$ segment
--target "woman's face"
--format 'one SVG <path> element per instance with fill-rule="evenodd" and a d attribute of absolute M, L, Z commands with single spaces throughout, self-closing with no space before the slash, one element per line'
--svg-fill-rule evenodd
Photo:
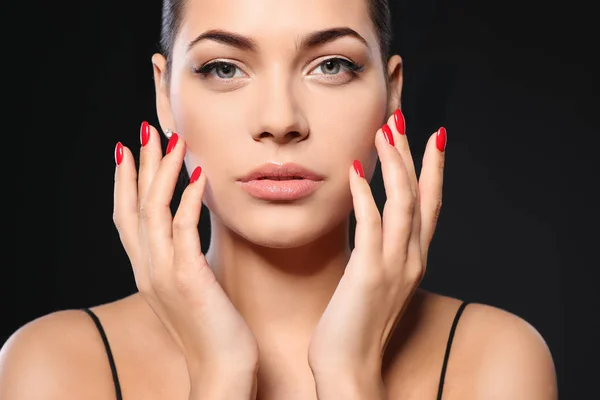
<path fill-rule="evenodd" d="M 388 66 L 383 66 L 378 41 L 365 0 L 186 0 L 181 28 L 175 41 L 169 85 L 164 80 L 165 61 L 160 55 L 154 58 L 157 87 L 157 103 L 161 126 L 175 130 L 188 146 L 186 165 L 188 172 L 201 165 L 208 181 L 204 202 L 225 226 L 254 243 L 271 247 L 295 247 L 317 239 L 344 221 L 352 207 L 348 173 L 354 159 L 362 161 L 367 178 L 371 177 L 377 161 L 373 137 L 390 111 L 398 105 L 401 81 L 399 57 L 394 57 Z M 323 180 L 307 184 L 315 190 L 303 197 L 294 198 L 294 188 L 307 182 L 254 182 L 270 193 L 281 191 L 292 199 L 264 198 L 248 192 L 240 179 L 264 164 L 279 164 L 294 163 L 317 173 Z M 396 70 L 390 83 L 391 103 L 386 88 L 390 67 Z"/>

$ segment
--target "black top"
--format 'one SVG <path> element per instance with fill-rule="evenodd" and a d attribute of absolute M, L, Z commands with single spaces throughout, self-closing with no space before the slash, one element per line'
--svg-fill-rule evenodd
<path fill-rule="evenodd" d="M 106 334 L 97 316 L 88 308 L 82 309 L 92 318 L 100 334 L 105 347 L 110 367 L 115 388 L 116 398 L 118 400 L 123 400 L 119 381 L 115 363 Z M 459 319 L 468 303 L 469 302 L 463 302 L 457 311 L 451 327 L 445 352 L 438 389 L 437 400 L 441 400 L 443 391 L 446 371 L 453 339 L 455 334 Z"/>

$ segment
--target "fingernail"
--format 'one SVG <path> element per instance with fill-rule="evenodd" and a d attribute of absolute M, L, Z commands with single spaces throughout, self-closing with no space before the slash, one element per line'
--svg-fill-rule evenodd
<path fill-rule="evenodd" d="M 356 160 L 353 162 L 353 166 L 354 168 L 356 173 L 362 178 L 364 178 L 364 172 L 361 164 L 360 161 Z"/>
<path fill-rule="evenodd" d="M 114 156 L 117 167 L 122 162 L 123 158 L 123 146 L 121 142 L 119 142 L 116 144 Z"/>
<path fill-rule="evenodd" d="M 150 136 L 150 126 L 148 122 L 147 121 L 143 121 L 141 125 L 140 132 L 140 140 L 142 147 L 146 145 L 148 143 Z"/>
<path fill-rule="evenodd" d="M 178 139 L 178 135 L 175 133 L 173 133 L 168 143 L 167 149 L 166 150 L 166 154 L 169 154 L 175 147 L 177 143 Z"/>
<path fill-rule="evenodd" d="M 404 135 L 406 126 L 405 125 L 405 120 L 403 114 L 400 109 L 397 109 L 394 113 L 394 118 L 397 130 L 402 135 Z"/>
<path fill-rule="evenodd" d="M 382 128 L 383 133 L 386 140 L 391 146 L 394 146 L 394 140 L 392 131 L 388 124 L 384 124 Z"/>
<path fill-rule="evenodd" d="M 199 165 L 198 167 L 196 167 L 191 175 L 190 180 L 190 184 L 191 184 L 197 181 L 201 175 L 202 171 L 202 169 Z"/>
<path fill-rule="evenodd" d="M 437 148 L 440 152 L 444 152 L 445 150 L 447 138 L 446 130 L 444 127 L 440 127 L 437 132 L 436 137 L 436 146 Z"/>

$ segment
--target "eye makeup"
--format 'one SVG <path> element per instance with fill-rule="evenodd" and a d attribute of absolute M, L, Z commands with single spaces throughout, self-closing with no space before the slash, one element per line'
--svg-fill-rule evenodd
<path fill-rule="evenodd" d="M 345 81 L 345 83 L 354 78 L 364 71 L 365 66 L 342 57 L 330 57 L 319 63 L 311 72 L 319 69 L 323 72 L 315 74 L 307 74 L 316 79 L 324 79 L 331 82 L 339 81 L 340 79 Z M 232 62 L 221 60 L 215 60 L 207 63 L 201 66 L 192 68 L 193 73 L 198 75 L 203 79 L 207 79 L 226 82 L 236 78 L 245 77 L 246 75 L 239 66 Z"/>

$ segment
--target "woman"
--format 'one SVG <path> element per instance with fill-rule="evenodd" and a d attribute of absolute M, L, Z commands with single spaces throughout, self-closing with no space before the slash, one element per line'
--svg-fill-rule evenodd
<path fill-rule="evenodd" d="M 420 177 L 416 177 L 400 105 L 403 65 L 399 56 L 389 57 L 389 12 L 385 0 L 225 0 L 166 0 L 164 6 L 162 53 L 153 56 L 157 111 L 162 130 L 170 139 L 164 156 L 157 128 L 141 123 L 138 172 L 131 149 L 117 143 L 114 221 L 134 271 L 139 294 L 87 310 L 64 310 L 33 321 L 16 332 L 1 350 L 0 400 L 29 399 L 388 399 L 556 399 L 556 383 L 552 358 L 542 338 L 528 323 L 509 313 L 486 305 L 470 304 L 417 289 L 424 272 L 441 200 L 446 133 L 443 127 L 429 137 Z M 387 199 L 382 217 L 377 210 L 368 183 L 380 159 Z M 211 235 L 209 250 L 202 255 L 197 228 L 202 201 L 210 209 Z M 170 214 L 171 199 L 181 167 L 191 176 L 175 215 Z M 357 223 L 353 250 L 349 247 L 348 228 L 350 212 L 354 211 Z"/>

